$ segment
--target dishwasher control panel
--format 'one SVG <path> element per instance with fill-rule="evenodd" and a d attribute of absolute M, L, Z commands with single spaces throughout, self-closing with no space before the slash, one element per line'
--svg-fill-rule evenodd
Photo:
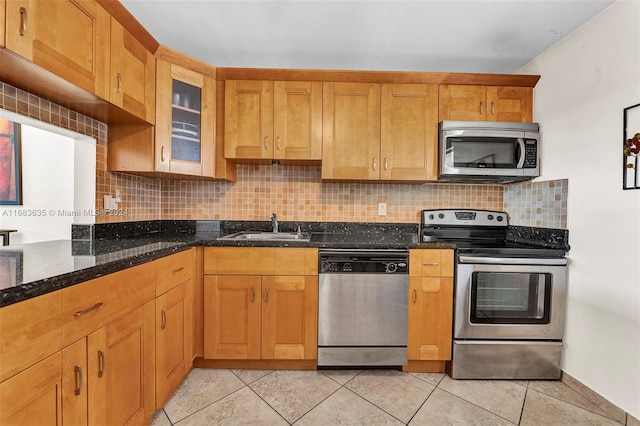
<path fill-rule="evenodd" d="M 369 251 L 365 252 L 351 251 L 338 251 L 322 252 L 321 250 L 319 257 L 319 272 L 322 274 L 330 274 L 334 273 L 345 274 L 351 273 L 384 274 L 408 274 L 408 253 L 405 251 Z"/>

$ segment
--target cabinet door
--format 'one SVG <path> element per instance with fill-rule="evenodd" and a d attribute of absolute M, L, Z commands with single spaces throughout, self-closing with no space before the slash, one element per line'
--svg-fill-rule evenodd
<path fill-rule="evenodd" d="M 458 120 L 485 121 L 487 107 L 486 100 L 487 90 L 485 86 L 462 85 L 439 85 L 439 121 L 446 120 Z"/>
<path fill-rule="evenodd" d="M 278 159 L 301 160 L 321 160 L 322 152 L 322 82 L 286 81 L 288 82 L 278 81 L 274 83 L 274 135 L 275 141 L 273 158 Z"/>
<path fill-rule="evenodd" d="M 40 425 L 62 425 L 62 353 L 58 352 L 0 384 L 0 424 L 7 426 Z"/>
<path fill-rule="evenodd" d="M 451 360 L 452 327 L 453 283 L 453 278 L 423 277 L 410 277 L 409 294 L 408 353 L 408 360 Z"/>
<path fill-rule="evenodd" d="M 204 356 L 208 359 L 260 359 L 261 295 L 261 278 L 257 276 L 235 275 L 222 275 L 214 276 L 205 276 L 204 285 Z"/>
<path fill-rule="evenodd" d="M 155 303 L 152 301 L 138 308 L 116 321 L 88 336 L 87 341 L 88 353 L 89 425 L 102 425 L 149 424 L 155 410 L 155 352 L 154 329 Z"/>
<path fill-rule="evenodd" d="M 6 0 L 6 47 L 12 51 L 80 87 L 105 99 L 109 97 L 107 82 L 109 70 L 109 39 L 110 15 L 93 0 L 66 0 L 52 1 L 30 0 Z"/>
<path fill-rule="evenodd" d="M 215 81 L 198 73 L 163 60 L 157 60 L 156 109 L 156 170 L 174 173 L 214 177 L 215 93 Z"/>
<path fill-rule="evenodd" d="M 381 160 L 380 178 L 387 180 L 422 181 L 437 179 L 437 162 L 438 148 L 437 144 L 438 114 L 438 86 L 427 84 L 383 84 L 382 88 L 381 111 Z"/>
<path fill-rule="evenodd" d="M 322 179 L 345 179 L 378 180 L 381 165 L 380 156 L 380 85 L 363 83 L 332 83 L 323 84 L 323 136 Z"/>
<path fill-rule="evenodd" d="M 527 122 L 531 122 L 533 117 L 532 106 L 533 108 L 533 89 L 524 87 L 512 87 L 492 86 L 487 88 L 487 103 L 488 107 L 487 120 L 492 121 Z"/>
<path fill-rule="evenodd" d="M 224 135 L 225 158 L 264 159 L 273 159 L 274 146 L 273 133 L 273 82 L 269 81 L 237 80 L 226 80 L 225 85 L 225 118 Z"/>
<path fill-rule="evenodd" d="M 63 424 L 68 425 L 88 425 L 88 400 L 87 381 L 90 380 L 87 373 L 87 348 L 86 337 L 62 350 L 62 409 Z"/>
<path fill-rule="evenodd" d="M 155 60 L 152 54 L 130 33 L 114 18 L 111 18 L 111 61 L 109 87 L 110 102 L 144 120 L 153 124 L 155 119 Z"/>
<path fill-rule="evenodd" d="M 5 47 L 6 19 L 5 20 L 6 12 L 6 0 L 0 0 L 0 47 Z"/>
<path fill-rule="evenodd" d="M 261 355 L 262 359 L 283 359 L 296 360 L 317 358 L 317 306 L 318 300 L 317 277 L 313 276 L 270 276 L 262 278 L 262 346 Z"/>
<path fill-rule="evenodd" d="M 191 279 L 156 298 L 156 408 L 162 407 L 181 382 L 192 366 L 191 356 L 193 339 L 192 333 L 193 327 L 192 281 Z"/>

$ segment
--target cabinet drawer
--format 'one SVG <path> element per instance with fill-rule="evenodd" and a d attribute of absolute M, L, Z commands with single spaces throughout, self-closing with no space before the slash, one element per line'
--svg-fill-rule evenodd
<path fill-rule="evenodd" d="M 415 276 L 440 277 L 453 277 L 454 267 L 454 249 L 423 249 L 421 250 L 410 250 L 410 275 Z"/>
<path fill-rule="evenodd" d="M 62 346 L 64 347 L 82 338 L 108 323 L 110 319 L 109 292 L 109 276 L 92 280 L 76 285 L 61 290 L 62 304 Z"/>
<path fill-rule="evenodd" d="M 163 294 L 170 289 L 191 278 L 194 276 L 194 257 L 195 249 L 191 249 L 162 258 L 156 261 L 156 296 Z"/>
<path fill-rule="evenodd" d="M 61 349 L 61 291 L 51 293 L 11 305 L 0 309 L 0 382 L 10 377 Z"/>
<path fill-rule="evenodd" d="M 217 273 L 220 274 L 238 274 L 261 275 L 274 275 L 274 248 L 268 248 L 262 247 L 258 248 L 238 247 L 217 247 Z M 205 270 L 209 271 L 210 268 L 205 263 Z"/>
<path fill-rule="evenodd" d="M 275 248 L 275 275 L 318 275 L 318 250 L 309 248 Z"/>
<path fill-rule="evenodd" d="M 155 298 L 155 286 L 156 268 L 154 263 L 152 262 L 111 274 L 107 276 L 108 282 L 109 301 L 111 313 L 111 320 L 116 320 L 127 314 L 147 302 Z"/>

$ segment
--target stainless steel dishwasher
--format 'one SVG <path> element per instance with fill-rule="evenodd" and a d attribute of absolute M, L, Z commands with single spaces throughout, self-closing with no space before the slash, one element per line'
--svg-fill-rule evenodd
<path fill-rule="evenodd" d="M 318 367 L 354 367 L 359 366 L 398 367 L 407 363 L 408 280 L 408 251 L 402 250 L 319 250 L 319 300 L 318 323 Z"/>

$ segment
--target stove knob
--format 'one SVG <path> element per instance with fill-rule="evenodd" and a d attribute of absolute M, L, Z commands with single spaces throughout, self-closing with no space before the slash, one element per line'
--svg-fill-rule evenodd
<path fill-rule="evenodd" d="M 392 273 L 396 272 L 397 268 L 397 265 L 394 263 L 388 263 L 386 266 L 386 272 L 388 273 Z"/>
<path fill-rule="evenodd" d="M 429 216 L 428 216 L 430 220 L 433 220 L 434 219 L 434 215 L 433 214 L 429 214 Z"/>
<path fill-rule="evenodd" d="M 494 218 L 495 217 L 491 214 L 490 213 L 487 217 L 488 220 L 493 220 Z"/>
<path fill-rule="evenodd" d="M 498 216 L 497 219 L 497 221 L 501 222 L 502 220 L 503 222 L 503 217 L 502 216 Z"/>
<path fill-rule="evenodd" d="M 439 219 L 444 219 L 445 215 L 443 213 L 439 213 L 438 216 Z"/>

